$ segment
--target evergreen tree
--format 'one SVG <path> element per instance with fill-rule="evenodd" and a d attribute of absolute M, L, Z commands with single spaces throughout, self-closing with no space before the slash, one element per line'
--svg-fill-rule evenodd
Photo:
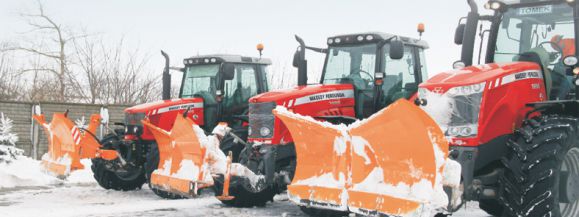
<path fill-rule="evenodd" d="M 18 140 L 18 136 L 12 132 L 13 125 L 13 121 L 4 115 L 4 113 L 0 112 L 0 163 L 9 163 L 13 160 L 15 160 L 17 156 L 23 155 L 23 150 L 19 149 L 15 147 L 16 143 Z"/>

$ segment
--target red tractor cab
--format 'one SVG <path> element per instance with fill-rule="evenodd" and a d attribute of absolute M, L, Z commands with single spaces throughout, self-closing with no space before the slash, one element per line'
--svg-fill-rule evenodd
<path fill-rule="evenodd" d="M 570 217 L 579 216 L 579 135 L 578 66 L 576 49 L 579 32 L 578 16 L 579 4 L 573 0 L 540 1 L 536 0 L 489 1 L 485 8 L 493 10 L 494 14 L 486 16 L 479 15 L 475 0 L 468 0 L 472 10 L 456 30 L 455 42 L 462 45 L 462 59 L 454 64 L 455 70 L 438 74 L 420 85 L 418 104 L 437 121 L 445 133 L 451 145 L 451 157 L 461 163 L 463 192 L 452 192 L 450 212 L 455 211 L 467 201 L 478 201 L 480 208 L 495 216 L 559 216 Z M 479 23 L 483 21 L 490 23 L 490 28 L 481 35 L 481 44 L 487 42 L 486 55 L 479 57 L 479 61 L 484 58 L 485 64 L 473 65 L 474 46 Z"/>
<path fill-rule="evenodd" d="M 116 124 L 124 127 L 104 137 L 101 143 L 104 149 L 116 150 L 120 156 L 120 160 L 110 161 L 98 158 L 93 160 L 92 170 L 97 181 L 104 189 L 129 190 L 140 188 L 152 171 L 157 168 L 159 159 L 159 151 L 153 135 L 149 129 L 142 124 L 142 120 L 147 119 L 153 124 L 166 131 L 172 129 L 174 120 L 179 113 L 185 113 L 208 133 L 220 122 L 226 122 L 233 130 L 236 136 L 247 138 L 247 125 L 248 101 L 252 96 L 269 91 L 267 80 L 267 68 L 271 63 L 270 59 L 249 57 L 234 55 L 215 55 L 197 56 L 185 59 L 183 68 L 170 68 L 168 56 L 164 53 L 166 64 L 163 76 L 163 101 L 153 102 L 135 106 L 125 109 L 125 122 Z M 178 99 L 170 99 L 170 69 L 174 69 L 183 73 Z M 242 149 L 234 150 L 237 146 L 235 138 L 224 138 L 221 147 L 225 153 L 232 151 L 239 153 Z M 163 192 L 154 191 L 163 197 L 173 197 Z"/>
<path fill-rule="evenodd" d="M 294 56 L 294 66 L 298 68 L 298 86 L 292 89 L 272 91 L 258 95 L 250 99 L 249 112 L 249 143 L 240 156 L 240 162 L 256 174 L 265 177 L 262 182 L 252 186 L 245 177 L 232 177 L 229 192 L 235 199 L 222 202 L 229 205 L 247 207 L 264 204 L 272 199 L 274 195 L 285 190 L 293 177 L 296 164 L 296 155 L 292 137 L 284 124 L 272 113 L 276 106 L 282 106 L 296 113 L 332 123 L 343 123 L 348 124 L 360 119 L 366 118 L 397 100 L 403 98 L 409 99 L 415 95 L 418 86 L 427 76 L 424 50 L 429 47 L 425 41 L 384 33 L 374 32 L 333 36 L 327 39 L 327 48 L 317 48 L 306 46 L 303 40 L 295 36 L 300 45 Z M 304 56 L 307 49 L 326 55 L 325 63 L 320 81 L 315 84 L 308 84 L 307 61 Z M 222 192 L 223 178 L 218 178 L 215 183 L 218 192 Z"/>

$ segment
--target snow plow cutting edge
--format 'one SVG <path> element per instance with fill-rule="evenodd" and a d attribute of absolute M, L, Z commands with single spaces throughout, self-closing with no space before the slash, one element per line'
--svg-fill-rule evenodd
<path fill-rule="evenodd" d="M 302 206 L 341 211 L 349 211 L 366 215 L 374 215 L 381 214 L 397 216 L 407 216 L 412 215 L 427 216 L 432 210 L 445 207 L 448 203 L 448 198 L 443 189 L 443 183 L 452 183 L 455 187 L 460 180 L 445 173 L 444 168 L 448 161 L 448 145 L 443 133 L 429 116 L 416 106 L 405 100 L 400 100 L 366 120 L 357 122 L 349 126 L 332 124 L 319 122 L 309 117 L 305 117 L 288 112 L 284 107 L 278 107 L 273 113 L 281 119 L 290 131 L 295 143 L 297 158 L 296 172 L 288 191 L 289 199 Z M 443 180 L 445 177 L 452 177 L 456 180 Z"/>

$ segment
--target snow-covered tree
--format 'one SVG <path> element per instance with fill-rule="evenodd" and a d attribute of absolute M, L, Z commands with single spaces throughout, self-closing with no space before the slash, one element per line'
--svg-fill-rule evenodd
<path fill-rule="evenodd" d="M 0 112 L 0 163 L 9 163 L 13 160 L 15 160 L 17 156 L 24 154 L 22 150 L 15 147 L 16 143 L 18 140 L 18 136 L 12 132 L 13 125 L 13 121 L 4 115 L 4 113 Z"/>
<path fill-rule="evenodd" d="M 76 119 L 75 122 L 76 127 L 80 129 L 86 129 L 88 128 L 88 124 L 85 118 L 85 116 L 82 116 L 80 119 Z"/>

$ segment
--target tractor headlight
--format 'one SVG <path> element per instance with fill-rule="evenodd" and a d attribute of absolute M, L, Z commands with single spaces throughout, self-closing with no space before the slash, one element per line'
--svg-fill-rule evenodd
<path fill-rule="evenodd" d="M 447 136 L 456 137 L 469 137 L 476 136 L 478 133 L 478 128 L 477 130 L 478 125 L 465 125 L 463 126 L 450 126 L 447 131 Z"/>
<path fill-rule="evenodd" d="M 481 83 L 472 85 L 457 87 L 452 88 L 448 90 L 448 93 L 452 96 L 465 96 L 474 94 L 481 93 L 484 91 L 486 84 L 487 83 L 483 82 Z"/>
<path fill-rule="evenodd" d="M 262 137 L 266 137 L 266 136 L 270 135 L 271 131 L 268 127 L 262 127 L 260 130 L 260 134 Z"/>

